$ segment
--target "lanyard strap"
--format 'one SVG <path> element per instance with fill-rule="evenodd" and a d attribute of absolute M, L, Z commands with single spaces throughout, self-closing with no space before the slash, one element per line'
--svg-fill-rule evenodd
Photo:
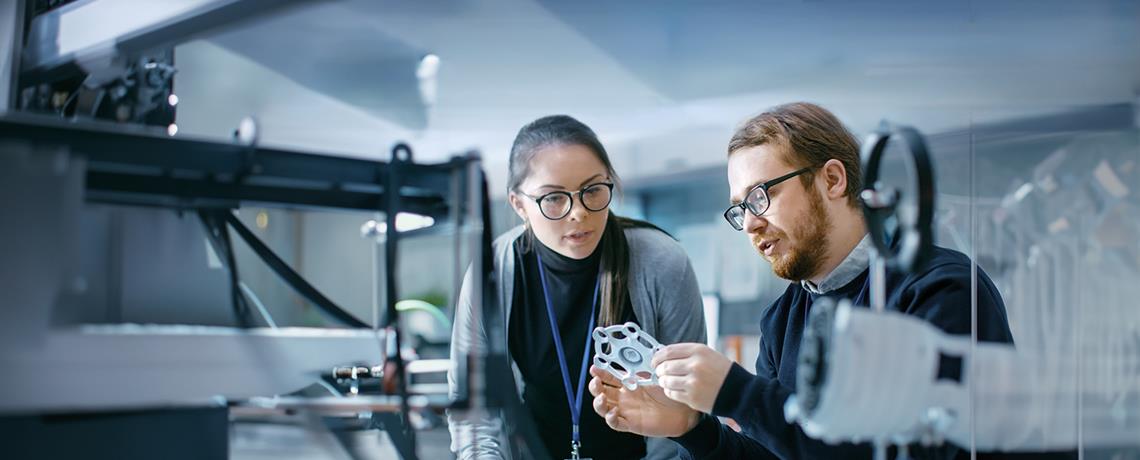
<path fill-rule="evenodd" d="M 600 271 L 595 287 L 590 317 L 590 323 L 587 333 L 587 338 L 583 354 L 576 396 L 572 395 L 572 390 L 566 356 L 562 344 L 561 337 L 552 304 L 550 299 L 541 256 L 541 250 L 536 248 L 535 253 L 538 260 L 540 278 L 545 302 L 562 375 L 573 424 L 572 439 L 575 444 L 580 443 L 579 426 L 582 400 L 590 348 L 592 340 L 592 332 L 595 326 L 598 291 L 600 286 Z"/>

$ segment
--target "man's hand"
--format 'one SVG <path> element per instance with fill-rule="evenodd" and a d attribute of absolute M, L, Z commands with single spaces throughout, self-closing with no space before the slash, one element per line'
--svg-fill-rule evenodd
<path fill-rule="evenodd" d="M 675 401 L 681 402 L 700 412 L 711 413 L 718 394 L 731 367 L 732 361 L 713 349 L 703 344 L 691 343 L 680 343 L 666 346 L 654 354 L 652 363 L 660 385 L 664 390 L 664 394 Z"/>
<path fill-rule="evenodd" d="M 696 426 L 701 414 L 685 405 L 667 398 L 660 386 L 640 387 L 632 392 L 624 388 L 619 380 L 604 370 L 591 366 L 590 371 L 592 377 L 588 386 L 590 393 L 594 396 L 593 405 L 594 410 L 605 419 L 608 425 L 615 430 L 651 437 L 676 437 L 686 433 Z"/>

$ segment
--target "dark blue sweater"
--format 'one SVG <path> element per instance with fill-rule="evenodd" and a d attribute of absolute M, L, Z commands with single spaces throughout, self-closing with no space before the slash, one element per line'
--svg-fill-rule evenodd
<path fill-rule="evenodd" d="M 797 358 L 801 339 L 811 306 L 817 295 L 807 292 L 799 283 L 795 283 L 762 314 L 760 352 L 756 362 L 757 376 L 734 364 L 715 401 L 713 414 L 734 419 L 742 427 L 742 433 L 737 433 L 710 416 L 705 416 L 694 429 L 676 440 L 695 458 L 806 459 L 870 459 L 873 453 L 869 444 L 830 445 L 806 436 L 797 425 L 787 424 L 783 412 L 784 403 L 795 387 Z M 886 283 L 888 295 L 886 308 L 923 318 L 949 334 L 971 334 L 971 264 L 966 255 L 943 248 L 935 248 L 934 255 L 926 267 L 912 274 L 902 274 L 888 270 Z M 977 278 L 977 324 L 979 341 L 1012 342 L 1005 307 L 998 291 L 987 275 L 978 267 Z M 840 289 L 826 294 L 831 297 L 852 299 L 857 306 L 869 305 L 869 269 Z M 918 449 L 912 446 L 911 455 L 916 458 L 953 458 L 962 452 L 952 446 L 935 449 Z"/>

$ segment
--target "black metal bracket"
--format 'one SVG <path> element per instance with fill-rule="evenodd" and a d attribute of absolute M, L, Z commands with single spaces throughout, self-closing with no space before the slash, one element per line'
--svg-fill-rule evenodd
<path fill-rule="evenodd" d="M 142 128 L 132 129 L 95 122 L 68 122 L 49 117 L 17 113 L 0 116 L 0 138 L 48 148 L 63 147 L 72 154 L 87 159 L 87 201 L 193 210 L 201 208 L 238 207 L 243 203 L 260 203 L 292 206 L 349 209 L 372 211 L 385 208 L 387 201 L 383 180 L 390 165 L 381 161 L 308 153 L 254 145 L 176 137 Z M 403 211 L 432 217 L 439 221 L 447 219 L 450 206 L 451 171 L 471 160 L 462 159 L 435 164 L 415 164 L 407 162 L 400 165 L 401 207 Z"/>
<path fill-rule="evenodd" d="M 395 380 L 401 400 L 401 411 L 399 429 L 400 435 L 395 434 L 396 429 L 392 428 L 393 423 L 385 424 L 395 444 L 398 440 L 406 445 L 407 453 L 400 453 L 406 459 L 414 459 L 416 450 L 416 437 L 410 422 L 410 408 L 408 404 L 408 384 L 406 376 L 406 367 L 401 354 L 402 339 L 398 323 L 398 312 L 396 308 L 398 297 L 396 280 L 397 276 L 399 232 L 397 226 L 398 215 L 403 208 L 401 196 L 401 173 L 403 166 L 412 162 L 412 150 L 407 144 L 399 143 L 392 148 L 386 176 L 384 178 L 384 187 L 386 199 L 386 218 L 385 259 L 386 313 L 384 319 L 385 327 L 394 334 L 394 350 L 389 350 L 388 355 L 394 363 L 396 374 Z"/>
<path fill-rule="evenodd" d="M 911 272 L 923 266 L 929 258 L 933 247 L 932 225 L 936 194 L 932 161 L 923 136 L 914 128 L 901 125 L 893 126 L 883 121 L 879 129 L 868 136 L 863 144 L 861 155 L 863 164 L 864 188 L 860 196 L 869 233 L 876 249 L 886 261 L 888 267 L 906 272 Z M 915 169 L 917 216 L 914 222 L 906 223 L 900 221 L 897 241 L 893 244 L 887 238 L 886 220 L 895 215 L 896 207 L 903 197 L 898 190 L 880 183 L 882 159 L 892 136 L 901 139 L 905 142 Z"/>

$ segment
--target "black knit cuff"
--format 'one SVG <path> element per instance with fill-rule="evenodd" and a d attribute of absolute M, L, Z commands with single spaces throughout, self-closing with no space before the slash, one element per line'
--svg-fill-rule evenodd
<path fill-rule="evenodd" d="M 734 363 L 730 369 L 720 390 L 714 403 L 712 412 L 714 415 L 731 418 L 735 415 L 732 411 L 739 406 L 742 396 L 744 390 L 748 384 L 755 376 L 742 367 L 738 364 Z"/>
<path fill-rule="evenodd" d="M 688 432 L 680 436 L 672 439 L 678 443 L 690 453 L 694 459 L 699 459 L 704 458 L 715 452 L 719 446 L 720 442 L 720 437 L 721 423 L 714 417 L 703 413 L 696 426 Z"/>

